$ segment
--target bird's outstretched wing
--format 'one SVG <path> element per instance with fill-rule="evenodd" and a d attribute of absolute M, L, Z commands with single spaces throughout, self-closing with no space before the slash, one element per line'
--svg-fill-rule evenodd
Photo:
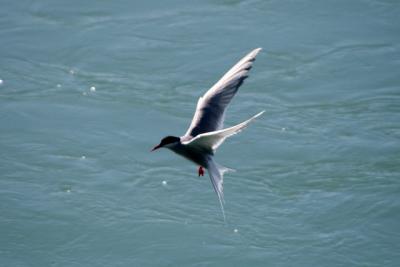
<path fill-rule="evenodd" d="M 204 133 L 198 135 L 192 139 L 187 141 L 183 141 L 182 144 L 186 146 L 195 150 L 204 152 L 209 154 L 213 154 L 218 147 L 223 143 L 225 139 L 237 133 L 246 128 L 248 124 L 256 118 L 263 114 L 266 111 L 262 111 L 249 119 L 241 123 L 231 127 L 225 129 Z"/>
<path fill-rule="evenodd" d="M 257 48 L 252 51 L 243 58 L 234 66 L 212 87 L 201 97 L 199 98 L 194 116 L 190 126 L 185 135 L 189 139 L 197 136 L 197 135 L 222 129 L 223 126 L 224 114 L 226 108 L 242 83 L 248 77 L 248 73 L 251 68 L 256 56 L 261 50 L 261 48 Z"/>

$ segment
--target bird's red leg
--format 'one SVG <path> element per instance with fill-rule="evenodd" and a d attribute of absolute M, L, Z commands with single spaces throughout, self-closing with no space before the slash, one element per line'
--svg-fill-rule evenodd
<path fill-rule="evenodd" d="M 204 170 L 202 166 L 200 166 L 198 170 L 198 176 L 204 176 Z"/>

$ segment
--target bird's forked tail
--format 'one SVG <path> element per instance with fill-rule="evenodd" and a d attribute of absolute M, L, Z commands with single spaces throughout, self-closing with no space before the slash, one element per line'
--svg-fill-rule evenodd
<path fill-rule="evenodd" d="M 220 203 L 222 214 L 225 222 L 224 204 L 223 185 L 223 176 L 225 172 L 231 172 L 235 171 L 235 170 L 222 166 L 217 163 L 211 158 L 209 158 L 208 161 L 208 167 L 207 167 L 212 184 L 214 189 L 217 194 Z"/>

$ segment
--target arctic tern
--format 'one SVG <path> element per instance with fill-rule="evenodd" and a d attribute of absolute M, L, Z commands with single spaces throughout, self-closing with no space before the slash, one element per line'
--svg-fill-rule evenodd
<path fill-rule="evenodd" d="M 167 148 L 191 161 L 199 166 L 198 175 L 203 177 L 204 173 L 204 168 L 208 170 L 211 181 L 220 203 L 223 216 L 225 221 L 224 207 L 223 186 L 223 176 L 225 172 L 234 170 L 221 166 L 214 161 L 213 157 L 218 147 L 223 143 L 225 139 L 243 130 L 250 122 L 265 112 L 263 111 L 255 115 L 249 119 L 241 123 L 231 127 L 223 129 L 225 110 L 243 82 L 248 77 L 248 73 L 251 68 L 256 56 L 261 50 L 261 48 L 256 48 L 244 57 L 235 65 L 213 86 L 201 97 L 199 98 L 194 116 L 187 132 L 182 137 L 168 136 L 162 139 L 160 143 L 153 148 L 152 151 L 161 148 Z"/>

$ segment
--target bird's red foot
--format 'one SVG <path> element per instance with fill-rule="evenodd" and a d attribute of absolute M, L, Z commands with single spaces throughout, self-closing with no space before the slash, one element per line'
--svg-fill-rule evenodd
<path fill-rule="evenodd" d="M 198 176 L 204 176 L 204 169 L 201 165 L 198 170 Z"/>

